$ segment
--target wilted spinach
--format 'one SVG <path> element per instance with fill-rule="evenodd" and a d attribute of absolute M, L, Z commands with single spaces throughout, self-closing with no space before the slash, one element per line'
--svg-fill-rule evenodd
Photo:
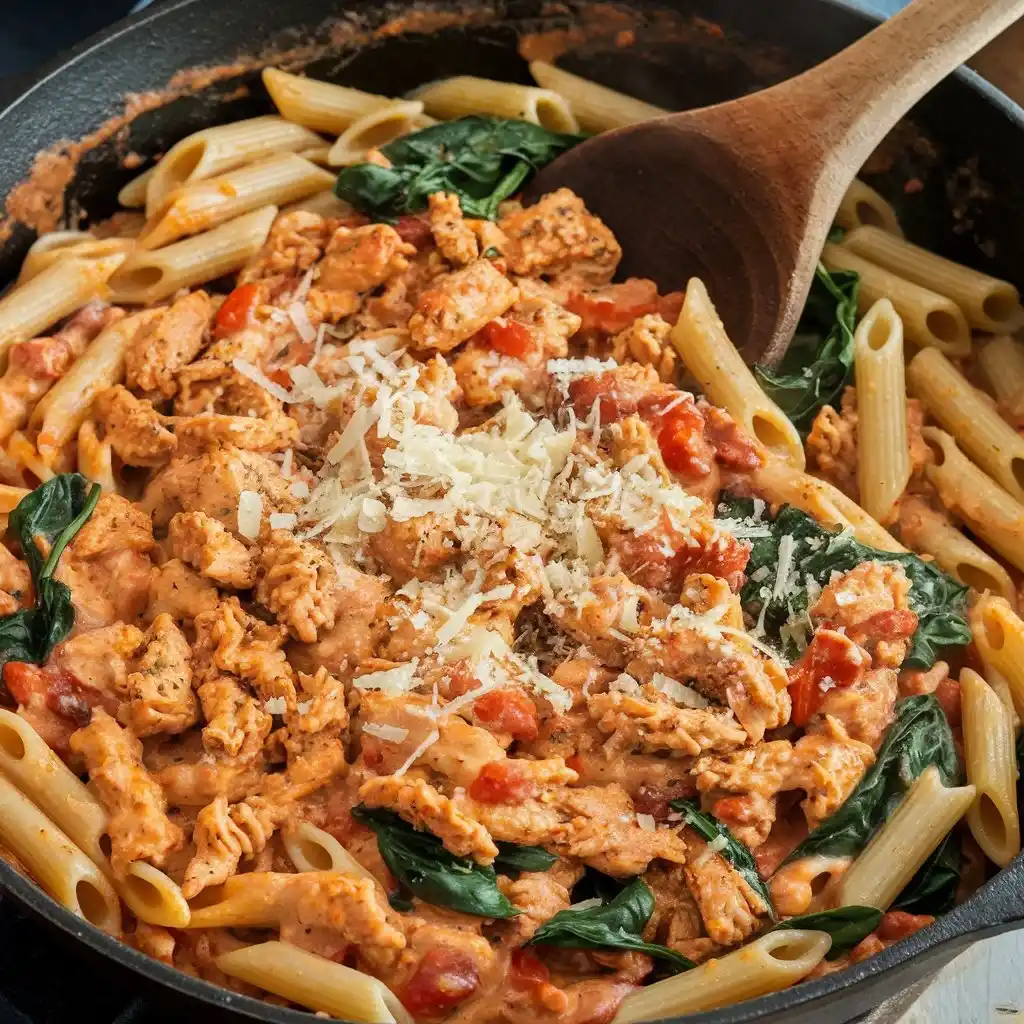
<path fill-rule="evenodd" d="M 380 151 L 392 164 L 388 169 L 369 162 L 345 168 L 338 175 L 335 193 L 375 220 L 393 222 L 398 216 L 426 209 L 428 196 L 439 191 L 457 194 L 465 216 L 495 220 L 499 204 L 520 190 L 534 172 L 580 142 L 585 136 L 553 132 L 529 122 L 475 115 L 433 125 L 383 146 Z"/>
<path fill-rule="evenodd" d="M 911 583 L 909 605 L 918 616 L 918 624 L 902 667 L 931 668 L 941 648 L 967 645 L 972 637 L 964 614 L 968 590 L 934 565 L 913 554 L 881 551 L 858 542 L 850 531 L 833 532 L 816 522 L 811 516 L 793 506 L 784 506 L 773 520 L 766 519 L 747 532 L 753 546 L 746 571 L 747 581 L 740 595 L 744 610 L 762 625 L 768 642 L 784 650 L 790 645 L 782 637 L 783 629 L 791 619 L 806 613 L 809 605 L 808 578 L 819 587 L 826 586 L 834 572 L 844 573 L 869 560 L 902 565 Z M 779 597 L 774 596 L 782 539 L 788 536 L 794 541 L 789 582 Z M 726 498 L 718 515 L 741 520 L 753 516 L 752 500 Z"/>
<path fill-rule="evenodd" d="M 511 875 L 521 872 L 544 872 L 549 870 L 559 858 L 538 846 L 526 846 L 503 842 L 497 842 L 499 853 L 494 862 L 495 870 Z"/>
<path fill-rule="evenodd" d="M 916 914 L 929 914 L 935 916 L 945 913 L 954 906 L 956 891 L 959 885 L 962 856 L 960 837 L 955 832 L 951 832 L 925 862 L 892 904 L 891 909 Z"/>
<path fill-rule="evenodd" d="M 527 944 L 569 948 L 634 950 L 668 962 L 675 971 L 692 969 L 694 963 L 677 952 L 664 946 L 643 941 L 642 932 L 656 906 L 652 890 L 639 878 L 635 878 L 610 900 L 599 906 L 584 909 L 560 911 L 538 929 Z"/>
<path fill-rule="evenodd" d="M 812 855 L 839 857 L 854 856 L 863 848 L 879 826 L 889 819 L 918 776 L 930 765 L 936 765 L 944 786 L 956 786 L 960 775 L 960 766 L 950 726 L 938 700 L 931 694 L 910 696 L 897 703 L 895 720 L 889 728 L 875 761 L 839 809 L 808 835 L 786 859 L 787 863 Z"/>
<path fill-rule="evenodd" d="M 743 877 L 749 886 L 760 896 L 767 906 L 772 920 L 776 920 L 776 913 L 773 905 L 769 888 L 758 872 L 755 861 L 748 848 L 734 837 L 726 825 L 709 814 L 700 811 L 696 804 L 686 799 L 676 799 L 671 802 L 671 807 L 682 814 L 685 822 L 706 840 L 710 842 L 722 837 L 726 838 L 726 844 L 719 852 Z"/>
<path fill-rule="evenodd" d="M 883 916 L 882 911 L 866 906 L 845 906 L 832 910 L 793 917 L 777 924 L 772 931 L 802 929 L 827 932 L 832 938 L 832 944 L 825 959 L 834 960 L 852 948 L 877 929 Z"/>
<path fill-rule="evenodd" d="M 18 536 L 24 557 L 30 569 L 36 602 L 34 606 L 0 618 L 0 666 L 12 660 L 42 664 L 56 645 L 68 636 L 73 626 L 75 615 L 69 587 L 53 578 L 61 554 L 91 515 L 100 497 L 100 484 L 92 485 L 80 474 L 61 474 L 41 485 L 24 497 L 10 514 L 9 527 Z M 48 552 L 44 558 L 36 539 L 42 539 Z"/>
<path fill-rule="evenodd" d="M 482 866 L 469 859 L 457 857 L 445 849 L 440 839 L 430 833 L 418 831 L 393 812 L 383 809 L 371 809 L 361 805 L 353 808 L 352 817 L 374 830 L 377 836 L 378 848 L 385 863 L 405 889 L 426 902 L 481 917 L 502 918 L 512 917 L 519 913 L 498 888 L 494 868 Z"/>
<path fill-rule="evenodd" d="M 755 375 L 766 394 L 774 400 L 803 435 L 807 434 L 819 410 L 825 405 L 838 406 L 843 390 L 852 377 L 859 274 L 851 271 L 830 272 L 819 262 L 800 322 L 786 355 L 777 369 L 755 365 Z"/>

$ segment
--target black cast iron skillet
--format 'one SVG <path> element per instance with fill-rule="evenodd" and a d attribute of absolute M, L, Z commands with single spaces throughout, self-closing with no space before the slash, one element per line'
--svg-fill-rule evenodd
<path fill-rule="evenodd" d="M 445 74 L 474 73 L 500 79 L 530 80 L 515 47 L 520 33 L 587 25 L 564 65 L 658 104 L 677 109 L 723 100 L 773 82 L 819 62 L 871 27 L 871 19 L 836 0 L 631 0 L 632 18 L 611 25 L 605 4 L 596 23 L 593 9 L 533 0 L 505 0 L 493 8 L 470 4 L 477 17 L 467 26 L 389 34 L 354 47 L 336 44 L 307 58 L 310 73 L 392 95 Z M 228 64 L 241 56 L 331 37 L 323 22 L 342 13 L 358 15 L 369 30 L 408 10 L 355 0 L 183 0 L 125 21 L 84 44 L 51 67 L 0 116 L 0 197 L 26 176 L 34 154 L 62 139 L 80 139 L 119 112 L 124 94 L 161 88 L 182 67 Z M 898 204 L 909 237 L 956 259 L 1014 280 L 1024 263 L 1024 112 L 967 71 L 937 89 L 896 132 L 867 179 Z M 686 1019 L 693 1024 L 849 1022 L 929 976 L 972 942 L 1018 926 L 1024 921 L 1024 857 L 935 924 L 857 966 L 761 999 Z M 116 192 L 135 172 L 121 168 L 118 155 L 129 149 L 150 157 L 197 128 L 270 110 L 254 69 L 136 118 L 118 145 L 113 141 L 85 155 L 67 192 L 68 205 L 96 218 L 113 212 Z M 310 1016 L 242 997 L 180 973 L 83 924 L 0 860 L 0 886 L 82 951 L 92 951 L 99 970 L 130 970 L 159 989 L 159 1004 L 174 1007 L 173 1019 L 309 1022 Z M 33 234 L 21 227 L 0 248 L 0 286 L 14 276 Z M 237 94 L 240 82 L 253 86 L 247 95 Z M 421 7 L 436 11 L 444 5 L 431 0 Z"/>

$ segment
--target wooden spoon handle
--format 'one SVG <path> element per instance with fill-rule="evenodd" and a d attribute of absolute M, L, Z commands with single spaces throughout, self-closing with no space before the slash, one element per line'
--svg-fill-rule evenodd
<path fill-rule="evenodd" d="M 1024 14 L 1024 0 L 916 0 L 905 9 L 838 54 L 813 69 L 763 94 L 776 93 L 814 127 L 808 142 L 817 149 L 824 165 L 839 163 L 856 171 L 886 134 L 910 108 L 947 75 Z"/>

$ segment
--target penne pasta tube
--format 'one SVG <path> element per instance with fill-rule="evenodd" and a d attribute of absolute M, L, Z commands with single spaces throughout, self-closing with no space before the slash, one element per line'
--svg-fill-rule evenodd
<path fill-rule="evenodd" d="M 931 854 L 965 813 L 975 799 L 976 791 L 973 785 L 951 788 L 943 786 L 937 767 L 930 765 L 916 780 L 897 808 L 844 875 L 837 886 L 836 906 L 870 906 L 885 911 Z"/>
<path fill-rule="evenodd" d="M 336 167 L 364 162 L 368 149 L 378 148 L 400 137 L 417 130 L 416 120 L 423 113 L 423 104 L 418 101 L 398 101 L 370 112 L 349 125 L 330 148 L 326 164 Z"/>
<path fill-rule="evenodd" d="M 413 1024 L 412 1018 L 396 996 L 379 980 L 361 972 L 322 958 L 286 943 L 272 941 L 228 952 L 216 957 L 217 966 L 225 973 L 318 1012 L 360 1024 Z"/>
<path fill-rule="evenodd" d="M 86 478 L 101 485 L 105 493 L 117 493 L 118 489 L 113 470 L 112 446 L 107 442 L 100 440 L 94 421 L 86 420 L 79 429 L 77 440 L 77 469 Z"/>
<path fill-rule="evenodd" d="M 1021 720 L 1017 706 L 1015 702 L 1011 688 L 1005 676 L 989 666 L 985 664 L 985 676 L 989 684 L 1007 710 L 1010 717 L 1012 730 L 1016 732 L 1021 726 Z"/>
<path fill-rule="evenodd" d="M 802 470 L 805 464 L 805 454 L 799 433 L 782 411 L 765 394 L 729 338 L 703 283 L 698 278 L 691 278 L 688 284 L 682 310 L 670 336 L 672 344 L 711 402 L 726 409 L 752 438 L 760 442 L 769 453 Z"/>
<path fill-rule="evenodd" d="M 148 182 L 145 206 L 147 217 L 153 217 L 169 195 L 183 185 L 217 175 L 245 164 L 286 152 L 293 152 L 323 145 L 323 140 L 313 132 L 296 123 L 273 115 L 259 117 L 204 129 L 189 136 L 175 144 L 156 165 Z"/>
<path fill-rule="evenodd" d="M 29 723 L 15 713 L 0 708 L 0 778 L 6 777 L 48 817 L 109 879 L 117 892 L 136 916 L 151 924 L 167 927 L 185 927 L 188 923 L 189 909 L 179 887 L 164 872 L 140 860 L 132 864 L 125 878 L 115 878 L 103 846 L 108 820 L 107 812 L 95 796 L 50 748 Z"/>
<path fill-rule="evenodd" d="M 1004 335 L 992 339 L 979 351 L 977 359 L 1001 410 L 1011 420 L 1019 424 L 1024 418 L 1024 346 L 1013 337 Z"/>
<path fill-rule="evenodd" d="M 926 471 L 929 480 L 935 488 L 943 505 L 966 522 L 973 532 L 1019 569 L 1024 569 L 1024 508 L 964 455 L 949 434 L 935 427 L 925 427 L 921 433 L 934 454 L 934 462 L 927 466 Z"/>
<path fill-rule="evenodd" d="M 298 878 L 296 874 L 284 872 L 251 872 L 230 877 L 223 884 L 207 888 L 190 902 L 190 919 L 187 927 L 194 928 L 229 927 L 272 927 L 278 924 L 280 914 L 279 907 L 280 895 Z"/>
<path fill-rule="evenodd" d="M 155 172 L 157 166 L 152 166 L 127 183 L 119 192 L 117 198 L 120 206 L 130 209 L 143 209 L 146 205 L 149 183 Z"/>
<path fill-rule="evenodd" d="M 1024 707 L 1024 622 L 1003 598 L 987 595 L 977 600 L 971 608 L 969 619 L 974 642 L 982 659 L 987 674 L 994 670 L 1009 686 L 1014 704 L 1019 708 Z"/>
<path fill-rule="evenodd" d="M 274 68 L 267 68 L 262 73 L 262 80 L 275 105 L 283 116 L 289 121 L 318 132 L 339 135 L 353 122 L 373 111 L 394 102 L 392 98 L 364 92 L 360 90 L 284 72 Z"/>
<path fill-rule="evenodd" d="M 995 692 L 978 673 L 966 668 L 960 674 L 964 745 L 967 780 L 976 789 L 976 797 L 967 812 L 967 822 L 973 836 L 988 858 L 1001 867 L 1005 867 L 1020 853 L 1021 845 L 1017 798 L 1017 770 L 1014 733 L 1009 712 Z"/>
<path fill-rule="evenodd" d="M 807 513 L 824 525 L 838 530 L 851 529 L 860 542 L 884 551 L 901 552 L 906 550 L 891 534 L 847 496 L 827 482 L 797 470 L 780 459 L 768 459 L 765 465 L 752 474 L 751 482 L 753 489 L 772 504 L 791 504 Z"/>
<path fill-rule="evenodd" d="M 823 250 L 822 261 L 828 270 L 853 270 L 860 275 L 858 310 L 864 315 L 878 299 L 888 298 L 903 322 L 905 338 L 920 347 L 933 347 L 950 356 L 964 356 L 970 352 L 971 344 L 970 328 L 960 308 L 952 300 L 904 279 L 856 254 L 844 246 L 829 244 Z"/>
<path fill-rule="evenodd" d="M 96 240 L 89 232 L 73 230 L 50 231 L 39 235 L 30 247 L 21 266 L 17 282 L 18 286 L 30 279 L 55 261 L 55 257 L 48 260 L 43 260 L 48 254 L 69 249 L 80 243 Z"/>
<path fill-rule="evenodd" d="M 553 90 L 470 76 L 456 76 L 425 85 L 412 92 L 411 98 L 421 101 L 427 113 L 443 120 L 453 119 L 475 114 L 487 114 L 534 123 L 552 131 L 575 133 L 579 131 L 579 126 L 570 106 L 564 97 Z"/>
<path fill-rule="evenodd" d="M 1024 310 L 1021 306 L 1019 290 L 1010 283 L 968 268 L 900 238 L 881 228 L 869 225 L 856 228 L 842 239 L 841 245 L 874 264 L 924 288 L 950 299 L 958 305 L 972 328 L 996 334 L 1010 333 L 1024 322 Z"/>
<path fill-rule="evenodd" d="M 117 237 L 99 239 L 87 234 L 75 241 L 68 240 L 66 244 L 55 245 L 34 254 L 30 251 L 17 282 L 21 285 L 35 277 L 41 272 L 57 263 L 70 257 L 92 260 L 121 255 L 125 258 L 134 250 L 136 244 L 134 239 Z M 65 234 L 83 234 L 76 232 L 69 232 Z"/>
<path fill-rule="evenodd" d="M 911 471 L 907 424 L 902 324 L 891 303 L 885 298 L 875 303 L 858 326 L 855 334 L 854 361 L 857 394 L 859 466 L 858 476 L 861 504 L 866 512 L 880 523 L 893 519 L 896 504 L 906 487 Z"/>
<path fill-rule="evenodd" d="M 1024 502 L 1024 438 L 1008 424 L 942 353 L 931 348 L 917 353 L 908 366 L 907 379 L 911 392 L 923 402 L 929 412 L 952 436 L 969 458 L 1018 502 Z"/>
<path fill-rule="evenodd" d="M 98 259 L 71 257 L 59 260 L 23 284 L 7 293 L 0 301 L 0 356 L 14 343 L 35 337 L 94 298 L 107 295 L 107 281 L 125 260 L 125 254 L 117 252 Z"/>
<path fill-rule="evenodd" d="M 26 471 L 41 482 L 45 482 L 54 478 L 56 471 L 43 457 L 35 445 L 20 431 L 13 431 L 4 444 L 4 452 L 12 463 L 17 467 L 19 473 L 23 476 Z M 54 451 L 53 456 L 55 462 L 61 453 Z"/>
<path fill-rule="evenodd" d="M 328 833 L 305 820 L 284 829 L 282 836 L 285 849 L 298 872 L 331 871 L 352 874 L 375 881 L 375 876 L 349 853 L 339 841 Z"/>
<path fill-rule="evenodd" d="M 637 1021 L 659 1020 L 678 1017 L 736 1003 L 786 988 L 802 980 L 823 960 L 831 946 L 831 937 L 825 932 L 792 929 L 768 932 L 744 946 L 719 958 L 711 959 L 693 969 L 634 991 L 623 1000 L 611 1024 L 632 1024 Z"/>
<path fill-rule="evenodd" d="M 835 217 L 835 224 L 849 232 L 866 225 L 870 225 L 886 231 L 897 237 L 902 237 L 903 233 L 894 210 L 890 203 L 875 190 L 859 179 L 855 179 L 846 192 Z"/>
<path fill-rule="evenodd" d="M 532 75 L 539 85 L 560 95 L 567 101 L 581 128 L 591 132 L 600 132 L 666 115 L 669 111 L 583 78 L 543 61 L 532 61 L 529 66 Z"/>
<path fill-rule="evenodd" d="M 253 210 L 295 201 L 332 187 L 335 177 L 294 153 L 284 153 L 255 163 L 242 166 L 217 177 L 196 182 L 182 187 L 170 195 L 156 216 L 147 222 L 137 241 L 141 249 L 158 249 L 182 237 L 208 230 Z"/>
<path fill-rule="evenodd" d="M 322 145 L 313 147 L 299 151 L 299 156 L 320 167 L 328 166 L 328 158 L 331 147 L 325 143 Z"/>
<path fill-rule="evenodd" d="M 355 210 L 350 204 L 336 196 L 332 189 L 322 191 L 297 202 L 289 204 L 281 209 L 282 215 L 293 211 L 300 210 L 317 214 L 326 218 L 339 218 L 351 216 Z"/>
<path fill-rule="evenodd" d="M 238 270 L 262 248 L 277 213 L 277 207 L 271 205 L 241 216 L 209 231 L 158 250 L 138 252 L 128 260 L 110 282 L 115 301 L 131 304 L 148 304 L 167 297 L 180 289 L 194 286 Z"/>
<path fill-rule="evenodd" d="M 980 594 L 991 592 L 1006 598 L 1012 605 L 1016 606 L 1016 592 L 1012 579 L 1002 564 L 967 537 L 953 524 L 945 513 L 935 509 L 918 496 L 910 495 L 900 501 L 900 537 L 916 552 L 932 556 L 941 567 L 961 583 L 970 586 Z"/>
<path fill-rule="evenodd" d="M 4 774 L 0 773 L 0 841 L 17 856 L 45 892 L 73 913 L 100 929 L 114 935 L 121 933 L 121 917 L 118 896 L 102 871 L 26 796 Z"/>

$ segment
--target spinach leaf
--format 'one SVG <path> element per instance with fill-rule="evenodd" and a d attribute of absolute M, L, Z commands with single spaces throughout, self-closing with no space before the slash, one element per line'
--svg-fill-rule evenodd
<path fill-rule="evenodd" d="M 827 932 L 832 938 L 832 944 L 825 959 L 834 960 L 855 946 L 878 927 L 883 915 L 882 911 L 869 906 L 846 906 L 823 912 L 808 914 L 790 918 L 776 925 L 772 931 L 783 930 L 803 929 Z"/>
<path fill-rule="evenodd" d="M 918 616 L 918 625 L 902 667 L 931 668 L 941 648 L 967 645 L 972 637 L 964 614 L 968 588 L 912 553 L 896 553 L 877 550 L 857 541 L 850 531 L 833 532 L 816 522 L 810 515 L 794 507 L 785 505 L 773 520 L 758 521 L 744 531 L 753 544 L 747 568 L 747 582 L 740 594 L 744 609 L 763 628 L 766 640 L 792 656 L 795 652 L 792 631 L 803 623 L 806 633 L 811 625 L 806 614 L 811 603 L 807 581 L 817 588 L 826 586 L 834 572 L 844 573 L 869 560 L 902 565 L 910 581 L 909 605 Z M 719 515 L 745 523 L 753 517 L 753 502 L 748 499 L 727 498 L 720 507 Z M 787 560 L 792 569 L 780 597 L 773 596 L 780 562 Z M 792 558 L 780 560 L 780 551 L 785 537 L 792 538 Z"/>
<path fill-rule="evenodd" d="M 786 355 L 776 370 L 758 364 L 754 369 L 759 383 L 767 395 L 775 401 L 805 437 L 819 410 L 825 405 L 838 406 L 842 393 L 852 376 L 859 275 L 851 271 L 828 272 L 819 262 L 800 322 Z"/>
<path fill-rule="evenodd" d="M 458 195 L 465 216 L 495 220 L 500 202 L 517 192 L 534 172 L 580 142 L 585 136 L 552 132 L 529 122 L 475 115 L 433 125 L 383 146 L 380 150 L 392 164 L 389 168 L 367 163 L 345 168 L 337 175 L 336 194 L 376 220 L 393 222 L 398 216 L 425 209 L 429 195 L 444 191 Z"/>
<path fill-rule="evenodd" d="M 726 825 L 711 815 L 701 811 L 695 803 L 686 799 L 676 799 L 671 802 L 671 808 L 682 813 L 685 823 L 695 830 L 701 837 L 710 842 L 722 837 L 726 839 L 726 844 L 719 852 L 742 876 L 749 886 L 758 894 L 768 907 L 768 912 L 772 920 L 777 920 L 768 885 L 762 880 L 753 857 L 748 848 L 734 837 Z"/>
<path fill-rule="evenodd" d="M 691 969 L 695 964 L 677 952 L 661 945 L 644 942 L 641 937 L 643 929 L 654 910 L 655 900 L 650 888 L 639 878 L 635 878 L 612 899 L 601 906 L 585 909 L 560 911 L 538 929 L 527 944 L 569 948 L 635 950 L 666 961 L 678 971 Z"/>
<path fill-rule="evenodd" d="M 377 835 L 378 847 L 384 862 L 404 887 L 425 902 L 481 917 L 504 918 L 516 916 L 519 912 L 497 888 L 495 869 L 482 866 L 469 859 L 457 857 L 445 849 L 440 839 L 430 833 L 418 831 L 393 812 L 383 809 L 371 809 L 361 805 L 353 808 L 352 817 L 371 828 Z"/>
<path fill-rule="evenodd" d="M 10 515 L 9 526 L 18 536 L 23 554 L 31 573 L 36 602 L 34 606 L 0 618 L 0 666 L 12 660 L 42 664 L 56 645 L 68 636 L 73 626 L 75 615 L 69 587 L 53 578 L 60 556 L 91 515 L 101 495 L 100 484 L 94 484 L 90 491 L 88 481 L 79 474 L 61 474 L 41 485 L 21 500 Z M 48 552 L 45 560 L 36 539 L 43 539 Z"/>
<path fill-rule="evenodd" d="M 962 855 L 960 838 L 955 832 L 951 832 L 920 868 L 891 906 L 891 910 L 902 910 L 910 913 L 940 915 L 952 909 L 960 879 Z"/>
<path fill-rule="evenodd" d="M 546 872 L 555 864 L 558 858 L 541 847 L 537 846 L 526 846 L 503 842 L 497 842 L 499 853 L 494 862 L 495 869 L 506 874 L 512 874 L 520 872 Z"/>
<path fill-rule="evenodd" d="M 910 696 L 897 704 L 895 720 L 888 730 L 875 762 L 839 809 L 806 837 L 783 863 L 788 863 L 810 855 L 853 856 L 863 848 L 876 830 L 891 816 L 917 777 L 931 764 L 937 767 L 944 785 L 956 786 L 960 776 L 959 762 L 951 730 L 943 710 L 932 694 Z"/>

